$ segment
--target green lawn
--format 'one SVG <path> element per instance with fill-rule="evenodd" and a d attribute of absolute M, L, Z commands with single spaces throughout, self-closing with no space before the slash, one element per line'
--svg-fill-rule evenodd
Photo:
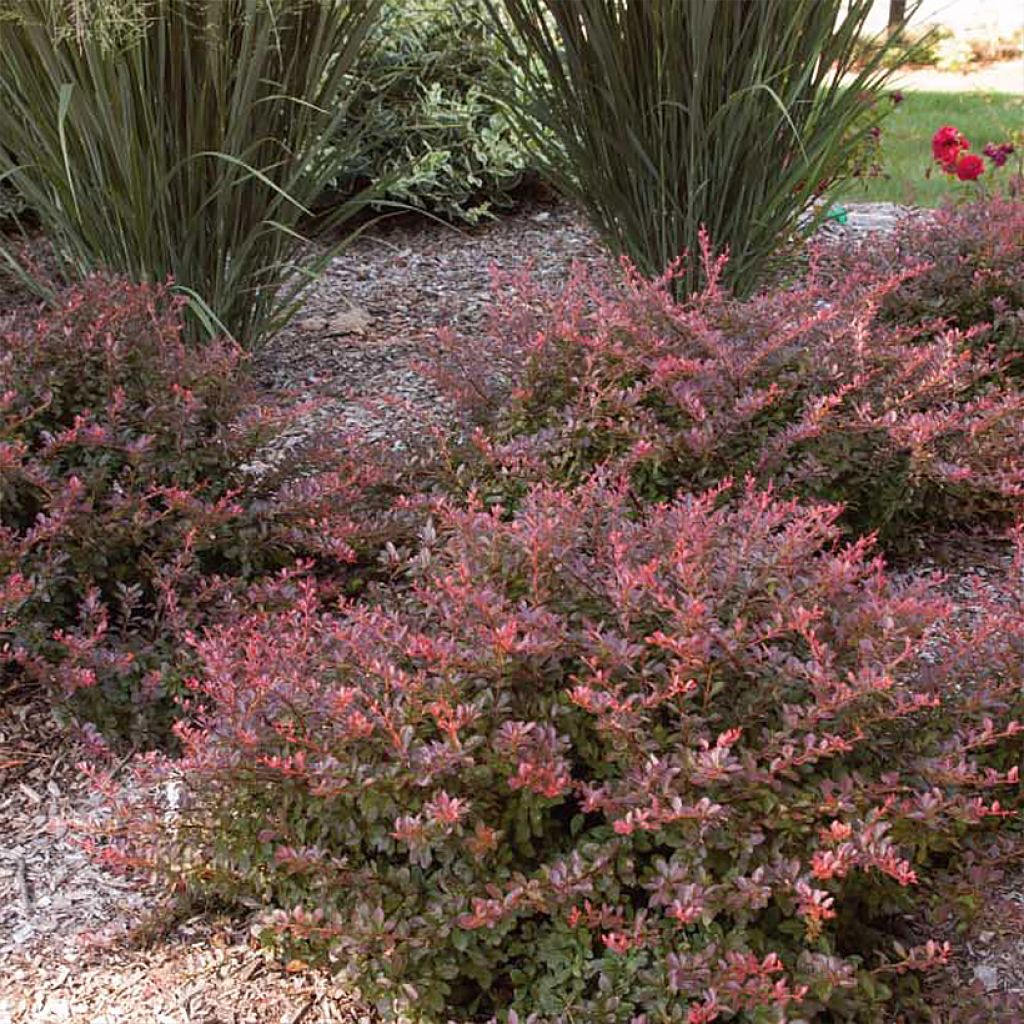
<path fill-rule="evenodd" d="M 846 183 L 833 198 L 849 202 L 884 201 L 903 202 L 926 206 L 937 206 L 945 196 L 972 189 L 972 185 L 948 178 L 936 168 L 928 179 L 924 176 L 931 165 L 930 141 L 934 132 L 943 124 L 953 124 L 971 141 L 971 151 L 979 154 L 986 143 L 1006 141 L 1011 131 L 1024 129 L 1024 96 L 1002 93 L 967 93 L 905 92 L 903 102 L 894 109 L 883 125 L 882 148 L 884 177 Z M 1010 164 L 994 176 L 988 160 L 982 182 L 1005 176 Z"/>

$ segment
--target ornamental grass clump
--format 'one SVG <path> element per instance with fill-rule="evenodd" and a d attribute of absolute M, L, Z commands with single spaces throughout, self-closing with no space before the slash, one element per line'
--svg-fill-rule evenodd
<path fill-rule="evenodd" d="M 578 489 L 534 488 L 517 513 L 441 503 L 423 549 L 411 559 L 412 585 L 374 605 L 324 599 L 314 581 L 290 581 L 286 601 L 200 638 L 191 718 L 178 726 L 183 756 L 140 760 L 127 790 L 96 777 L 110 795 L 112 820 L 93 849 L 110 866 L 155 872 L 179 891 L 266 906 L 266 935 L 303 960 L 330 958 L 391 1021 L 545 1021 L 881 1020 L 917 1005 L 907 976 L 941 966 L 950 950 L 926 938 L 902 945 L 892 926 L 961 857 L 1001 831 L 1018 802 L 1024 606 L 1009 588 L 992 631 L 981 617 L 961 639 L 927 585 L 895 586 L 866 541 L 843 545 L 836 508 L 784 502 L 748 486 L 727 506 L 720 489 L 645 508 L 622 482 L 592 479 Z M 162 797 L 169 781 L 186 793 L 170 815 Z"/>
<path fill-rule="evenodd" d="M 507 0 L 490 4 L 494 23 L 513 55 L 521 87 L 509 95 L 521 128 L 537 153 L 544 174 L 579 201 L 607 242 L 649 277 L 658 276 L 682 251 L 696 251 L 701 228 L 730 253 L 727 280 L 741 292 L 749 292 L 770 272 L 794 236 L 813 229 L 828 207 L 811 208 L 827 188 L 856 172 L 863 149 L 890 105 L 876 103 L 903 52 L 895 32 L 862 60 L 860 37 L 872 0 L 759 0 L 755 3 L 724 3 L 713 0 Z M 702 267 L 691 263 L 673 284 L 682 293 L 700 288 Z"/>
<path fill-rule="evenodd" d="M 345 119 L 349 76 L 377 12 L 376 0 L 139 0 L 137 17 L 111 23 L 97 12 L 68 27 L 69 13 L 49 0 L 24 0 L 6 8 L 0 27 L 0 174 L 9 178 L 38 218 L 69 276 L 101 269 L 119 272 L 136 281 L 162 282 L 169 277 L 192 302 L 195 329 L 226 330 L 248 347 L 276 329 L 294 308 L 295 299 L 325 258 L 305 244 L 299 229 L 336 168 L 325 148 L 327 139 L 358 135 L 359 125 Z M 363 205 L 360 196 L 339 206 L 322 226 L 339 223 Z"/>
<path fill-rule="evenodd" d="M 184 637 L 225 614 L 250 583 L 306 557 L 336 569 L 354 560 L 354 508 L 374 474 L 357 456 L 332 455 L 332 464 L 318 467 L 312 455 L 308 479 L 290 482 L 282 467 L 256 476 L 245 469 L 295 418 L 287 408 L 266 403 L 248 378 L 242 351 L 226 341 L 191 347 L 183 341 L 183 301 L 162 286 L 130 284 L 109 278 L 92 278 L 61 293 L 55 305 L 40 316 L 25 310 L 0 330 L 0 594 L 0 645 L 3 670 L 18 668 L 112 736 L 147 744 L 165 738 L 174 698 L 193 659 Z"/>
<path fill-rule="evenodd" d="M 673 298 L 678 263 L 653 282 L 625 263 L 622 275 L 579 268 L 561 293 L 546 293 L 525 274 L 497 278 L 494 321 L 473 346 L 443 335 L 431 369 L 476 425 L 470 444 L 451 452 L 458 469 L 457 486 L 476 488 L 490 500 L 514 505 L 533 481 L 576 484 L 602 465 L 630 474 L 639 497 L 654 501 L 749 476 L 783 494 L 844 503 L 843 524 L 856 533 L 876 532 L 888 546 L 907 545 L 929 528 L 1012 520 L 1024 496 L 1024 390 L 1007 375 L 1001 356 L 980 343 L 990 328 L 971 317 L 960 330 L 943 318 L 891 322 L 886 311 L 906 300 L 934 269 L 907 259 L 882 268 L 869 259 L 851 266 L 824 259 L 792 286 L 740 301 L 720 284 L 726 260 L 713 257 L 704 239 L 704 290 L 684 302 Z M 949 272 L 970 277 L 970 270 L 950 259 Z"/>

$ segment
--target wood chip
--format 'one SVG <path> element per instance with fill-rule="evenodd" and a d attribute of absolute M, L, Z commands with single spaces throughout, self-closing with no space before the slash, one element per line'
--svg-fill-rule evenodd
<path fill-rule="evenodd" d="M 81 1024 L 185 1024 L 303 1024 L 368 1022 L 377 1019 L 326 975 L 293 962 L 293 973 L 267 969 L 264 958 L 247 945 L 249 923 L 216 922 L 208 914 L 174 926 L 137 929 L 157 940 L 147 943 L 128 941 L 136 924 L 161 908 L 161 895 L 109 875 L 86 857 L 70 830 L 46 827 L 56 819 L 93 819 L 99 812 L 98 796 L 73 767 L 86 756 L 57 726 L 36 697 L 22 701 L 5 691 L 0 704 L 0 934 L 0 1020 L 5 1024 L 38 1024 L 66 1020 Z M 324 402 L 326 413 L 302 427 L 313 431 L 357 425 L 372 439 L 403 445 L 425 435 L 425 426 L 451 416 L 436 388 L 414 368 L 431 353 L 438 327 L 451 327 L 470 338 L 486 330 L 490 304 L 489 268 L 493 263 L 510 272 L 526 268 L 542 286 L 558 287 L 575 259 L 590 262 L 606 259 L 594 235 L 573 210 L 560 206 L 524 208 L 519 214 L 472 230 L 457 230 L 430 222 L 366 233 L 330 265 L 322 281 L 308 293 L 304 314 L 257 354 L 254 365 L 264 386 Z M 998 966 L 1002 985 L 1024 978 L 1020 938 L 1023 927 L 985 944 L 985 962 Z M 879 210 L 860 216 L 852 210 L 848 229 L 881 222 Z M 231 942 L 215 947 L 214 935 L 231 933 Z M 91 931 L 106 936 L 106 944 L 84 939 Z M 1006 886 L 1024 890 L 1020 876 Z M 186 996 L 176 1007 L 173 993 Z"/>
<path fill-rule="evenodd" d="M 33 902 L 32 893 L 28 878 L 27 869 L 24 859 L 20 857 L 15 861 L 14 877 L 23 912 L 27 916 L 31 916 L 33 909 Z"/>

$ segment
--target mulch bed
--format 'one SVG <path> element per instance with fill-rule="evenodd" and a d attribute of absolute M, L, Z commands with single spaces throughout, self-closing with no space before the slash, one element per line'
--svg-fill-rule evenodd
<path fill-rule="evenodd" d="M 0 692 L 0 1024 L 75 1022 L 94 1024 L 353 1024 L 374 1021 L 374 1015 L 323 973 L 270 961 L 258 948 L 246 922 L 205 914 L 176 920 L 162 894 L 115 877 L 90 862 L 67 822 L 96 815 L 97 800 L 76 766 L 86 753 L 31 692 Z M 400 449 L 425 436 L 424 425 L 448 416 L 439 394 L 414 366 L 428 353 L 439 326 L 470 336 L 483 327 L 489 300 L 489 267 L 510 271 L 532 264 L 533 275 L 551 286 L 563 281 L 574 260 L 604 260 L 598 241 L 574 211 L 563 205 L 532 205 L 507 218 L 469 230 L 429 222 L 373 225 L 330 267 L 294 322 L 256 357 L 256 374 L 267 388 L 317 400 L 318 407 L 307 427 L 316 431 L 358 428 L 367 438 Z M 957 942 L 966 955 L 960 978 L 980 980 L 986 988 L 1024 992 L 1024 963 L 1019 932 L 977 929 Z M 990 539 L 953 537 L 931 546 L 929 558 L 911 571 L 947 571 L 949 592 L 959 601 L 968 600 L 967 576 L 996 571 L 1006 552 Z M 897 212 L 889 206 L 852 208 L 847 226 L 828 229 L 841 235 L 889 229 Z M 1024 883 L 1010 878 L 996 898 L 1024 908 Z M 0 293 L 0 316 L 15 297 Z"/>

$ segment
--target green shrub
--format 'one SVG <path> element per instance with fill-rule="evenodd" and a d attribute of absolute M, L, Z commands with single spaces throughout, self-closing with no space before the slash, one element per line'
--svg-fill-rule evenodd
<path fill-rule="evenodd" d="M 756 3 L 719 3 L 712 0 L 576 0 L 508 0 L 502 5 L 490 4 L 494 23 L 501 28 L 505 11 L 517 34 L 505 36 L 523 71 L 524 89 L 512 94 L 520 124 L 536 146 L 543 172 L 578 199 L 610 245 L 648 275 L 657 275 L 682 252 L 696 253 L 700 228 L 731 253 L 727 279 L 742 292 L 752 290 L 795 234 L 813 228 L 816 217 L 804 218 L 812 201 L 834 181 L 854 172 L 864 140 L 886 111 L 875 102 L 891 72 L 880 65 L 887 47 L 844 82 L 856 59 L 858 35 L 872 0 L 762 0 Z M 676 284 L 690 292 L 699 286 L 701 267 L 694 263 Z"/>
<path fill-rule="evenodd" d="M 862 36 L 857 39 L 855 53 L 855 66 L 862 66 L 869 63 L 881 52 L 881 59 L 886 66 L 898 67 L 903 64 L 926 66 L 933 66 L 939 63 L 941 44 L 953 35 L 947 29 L 934 28 L 924 31 L 905 31 L 895 33 L 898 46 L 894 49 L 888 48 L 889 36 L 888 29 L 876 35 Z"/>
<path fill-rule="evenodd" d="M 359 126 L 345 119 L 349 75 L 380 4 L 373 0 L 145 0 L 142 28 L 131 19 L 93 32 L 59 31 L 63 8 L 44 0 L 23 0 L 0 23 L 0 136 L 15 158 L 0 153 L 0 173 L 8 172 L 70 273 L 106 268 L 138 281 L 163 281 L 170 275 L 207 321 L 212 317 L 248 346 L 280 325 L 317 263 L 296 231 L 334 169 L 325 156 L 324 138 Z M 332 214 L 338 223 L 361 205 L 353 200 Z"/>
<path fill-rule="evenodd" d="M 4 185 L 0 185 L 0 225 L 7 223 L 12 223 L 27 209 L 24 201 L 18 192 Z"/>
<path fill-rule="evenodd" d="M 528 166 L 528 157 L 515 136 L 511 123 L 495 97 L 506 95 L 509 86 L 500 43 L 482 19 L 482 0 L 388 0 L 355 70 L 353 90 L 348 103 L 348 116 L 360 122 L 363 131 L 348 147 L 340 140 L 335 152 L 337 170 L 330 188 L 334 194 L 348 195 L 371 183 L 384 181 L 380 198 L 417 207 L 454 219 L 475 222 L 493 206 L 508 205 Z"/>

